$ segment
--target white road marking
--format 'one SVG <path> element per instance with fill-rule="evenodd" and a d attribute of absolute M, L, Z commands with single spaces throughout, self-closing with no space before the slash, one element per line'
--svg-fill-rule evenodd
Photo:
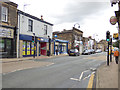
<path fill-rule="evenodd" d="M 72 80 L 79 81 L 79 79 L 73 78 L 69 78 Z"/>
<path fill-rule="evenodd" d="M 83 71 L 80 76 L 79 79 L 73 78 L 69 78 L 72 80 L 81 81 L 82 78 L 84 73 L 89 71 L 91 70 L 85 70 L 87 71 Z"/>
<path fill-rule="evenodd" d="M 50 66 L 54 64 L 55 63 L 52 63 L 45 66 Z"/>
<path fill-rule="evenodd" d="M 91 75 L 95 73 L 96 72 L 92 72 L 92 73 L 83 79 L 84 80 L 90 77 Z"/>
<path fill-rule="evenodd" d="M 84 72 L 82 72 L 79 78 L 79 82 L 81 80 Z"/>
<path fill-rule="evenodd" d="M 89 75 L 82 80 L 84 80 L 90 77 L 91 75 L 92 74 Z"/>

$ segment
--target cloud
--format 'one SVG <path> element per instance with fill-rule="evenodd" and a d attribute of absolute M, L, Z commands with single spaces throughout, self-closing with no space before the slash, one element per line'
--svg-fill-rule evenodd
<path fill-rule="evenodd" d="M 91 16 L 92 15 L 97 14 L 95 15 L 99 15 L 99 11 L 100 12 L 103 10 L 108 8 L 110 4 L 107 2 L 79 2 L 81 1 L 75 2 L 75 1 L 72 3 L 68 3 L 66 7 L 64 8 L 63 12 L 60 12 L 63 14 L 57 14 L 56 16 L 56 14 L 51 17 L 58 19 L 56 20 L 56 24 L 64 23 L 81 22 L 81 24 L 83 20 Z"/>

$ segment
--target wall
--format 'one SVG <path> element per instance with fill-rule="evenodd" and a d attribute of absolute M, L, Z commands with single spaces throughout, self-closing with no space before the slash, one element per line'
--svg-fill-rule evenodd
<path fill-rule="evenodd" d="M 9 3 L 2 3 L 2 7 L 3 6 L 8 8 L 8 22 L 3 22 L 2 25 L 6 25 L 13 26 L 13 27 L 17 26 L 17 4 L 12 4 L 16 6 L 9 5 L 11 4 Z"/>
<path fill-rule="evenodd" d="M 52 26 L 45 23 L 39 21 L 31 18 L 24 15 L 20 14 L 20 27 L 21 31 L 20 29 L 20 34 L 23 34 L 33 36 L 33 33 L 34 31 L 35 35 L 35 36 L 40 37 L 48 37 L 49 34 L 50 38 L 52 38 Z M 28 31 L 28 21 L 29 19 L 33 20 L 33 28 L 33 32 L 29 32 Z M 47 30 L 48 34 L 46 35 L 44 35 L 44 25 L 47 25 L 47 29 L 48 31 Z"/>

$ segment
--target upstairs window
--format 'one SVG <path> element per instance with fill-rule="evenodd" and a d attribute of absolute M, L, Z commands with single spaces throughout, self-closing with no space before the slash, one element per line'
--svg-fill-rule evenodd
<path fill-rule="evenodd" d="M 44 35 L 47 35 L 47 25 L 44 25 Z"/>
<path fill-rule="evenodd" d="M 7 21 L 8 17 L 8 8 L 6 7 L 2 7 L 2 20 L 3 22 L 7 22 L 8 20 Z"/>
<path fill-rule="evenodd" d="M 28 30 L 29 32 L 33 32 L 33 21 L 29 19 L 28 22 Z"/>

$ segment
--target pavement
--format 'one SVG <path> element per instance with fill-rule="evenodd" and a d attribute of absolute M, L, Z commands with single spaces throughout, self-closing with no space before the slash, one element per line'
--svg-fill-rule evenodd
<path fill-rule="evenodd" d="M 105 64 L 99 67 L 97 70 L 96 84 L 96 88 L 117 88 L 118 90 L 118 64 L 115 63 L 114 56 L 112 62 L 111 61 L 109 66 L 106 65 L 108 64 Z M 120 60 L 119 63 L 120 65 Z"/>
<path fill-rule="evenodd" d="M 30 60 L 41 59 L 54 58 L 55 57 L 66 56 L 68 54 L 59 54 L 61 55 L 51 56 L 44 56 L 34 57 L 36 58 L 32 57 L 28 57 L 18 58 L 4 58 L 0 59 L 0 62 L 5 63 L 11 62 L 22 61 Z"/>
<path fill-rule="evenodd" d="M 68 54 L 60 54 L 62 55 L 55 56 L 51 56 L 47 57 L 49 56 L 45 56 L 35 57 L 36 58 L 31 57 L 17 58 L 12 58 L 6 59 L 8 58 L 0 59 L 0 63 L 2 64 L 0 64 L 2 68 L 1 74 L 2 72 L 4 74 L 13 72 L 22 70 L 27 69 L 40 67 L 44 66 L 48 66 L 53 64 L 55 63 L 50 62 L 46 61 L 48 62 L 41 60 L 43 61 L 41 61 L 38 62 L 34 60 L 38 59 L 42 59 L 53 58 L 58 57 L 65 56 Z"/>

